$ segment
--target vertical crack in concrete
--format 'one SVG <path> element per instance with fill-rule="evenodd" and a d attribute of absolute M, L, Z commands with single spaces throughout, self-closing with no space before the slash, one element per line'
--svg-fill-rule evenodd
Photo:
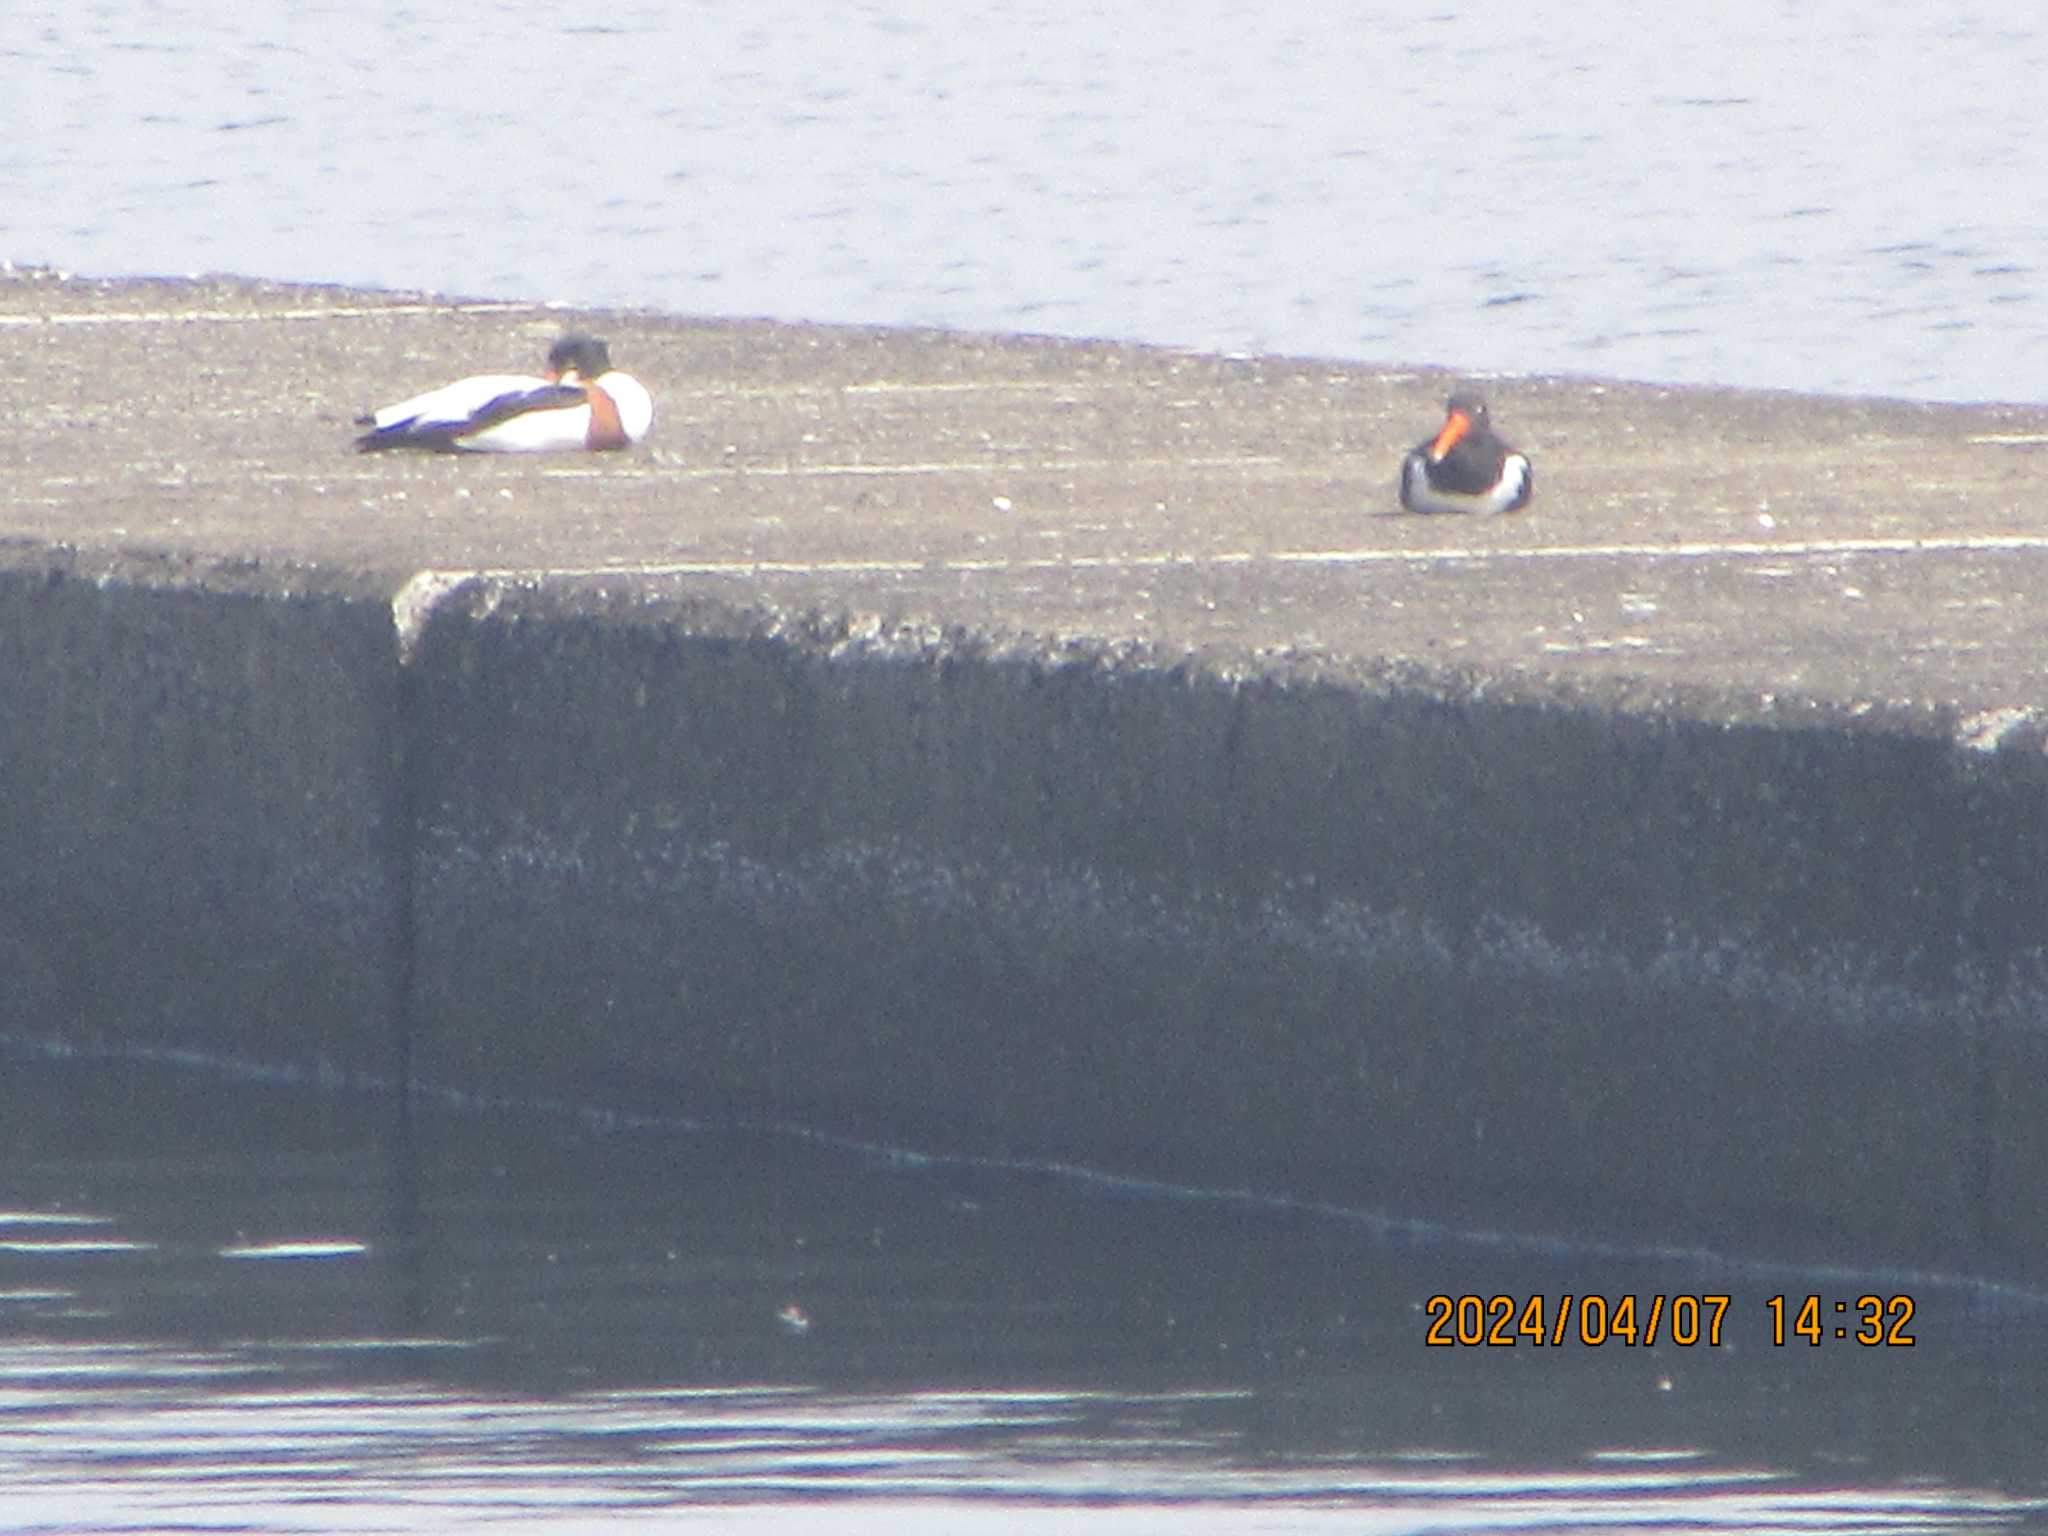
<path fill-rule="evenodd" d="M 447 599 L 478 584 L 483 579 L 473 571 L 428 569 L 417 572 L 391 597 L 394 636 L 393 719 L 385 791 L 385 860 L 391 907 L 386 959 L 389 990 L 387 1028 L 388 1070 L 402 1104 L 399 1138 L 404 1144 L 410 1141 L 410 1102 L 413 1089 L 418 1021 L 419 869 L 423 855 L 421 738 L 429 723 L 423 718 L 415 663 L 426 628 Z"/>
<path fill-rule="evenodd" d="M 467 581 L 460 573 L 422 572 L 393 597 L 394 641 L 389 749 L 384 766 L 384 856 L 390 917 L 386 935 L 386 1031 L 387 1115 L 382 1128 L 386 1244 L 398 1260 L 397 1327 L 418 1328 L 426 1315 L 428 1291 L 422 1268 L 421 1181 L 415 1114 L 417 1038 L 423 1011 L 419 1000 L 420 867 L 423 854 L 421 762 L 421 733 L 425 730 L 415 660 L 419 638 L 436 605 Z"/>
<path fill-rule="evenodd" d="M 389 1069 L 397 1097 L 409 1100 L 412 1085 L 418 960 L 418 864 L 420 856 L 420 794 L 416 779 L 420 758 L 415 735 L 424 727 L 418 717 L 418 689 L 410 658 L 429 604 L 414 602 L 401 609 L 419 583 L 417 577 L 393 602 L 397 630 L 392 704 L 394 715 L 385 772 L 385 863 L 391 915 L 387 935 Z"/>

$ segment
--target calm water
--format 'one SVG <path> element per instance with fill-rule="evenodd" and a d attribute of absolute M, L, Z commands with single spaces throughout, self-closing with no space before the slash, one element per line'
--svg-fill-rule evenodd
<path fill-rule="evenodd" d="M 1121 5 L 1094 0 L 839 3 L 616 0 L 595 9 L 524 0 L 451 8 L 362 0 L 267 7 L 226 0 L 10 0 L 0 44 L 8 97 L 0 143 L 0 257 L 100 274 L 213 271 L 707 313 L 1043 331 L 1486 370 L 1561 371 L 1955 399 L 2042 399 L 2048 367 L 2048 309 L 2040 279 L 2048 215 L 2040 147 L 2048 142 L 2048 21 L 2030 6 L 1753 0 L 1687 7 L 1577 0 Z"/>
<path fill-rule="evenodd" d="M 1913 1347 L 1772 1346 L 1766 1296 L 1861 1287 L 1849 1278 L 1761 1274 L 1713 1261 L 1545 1253 L 1387 1229 L 1359 1218 L 1137 1192 L 1066 1177 L 863 1155 L 794 1140 L 421 1109 L 408 1123 L 386 1103 L 157 1065 L 67 1061 L 0 1050 L 0 1528 L 63 1531 L 249 1529 L 336 1532 L 670 1525 L 806 1530 L 1351 1532 L 2048 1529 L 2048 1303 L 1915 1281 L 1868 1282 L 1916 1297 Z M 1432 1293 L 1730 1293 L 1722 1347 L 1433 1348 L 1424 1344 Z"/>

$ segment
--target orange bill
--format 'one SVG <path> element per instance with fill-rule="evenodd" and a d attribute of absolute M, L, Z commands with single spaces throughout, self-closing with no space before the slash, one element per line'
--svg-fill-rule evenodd
<path fill-rule="evenodd" d="M 1463 411 L 1453 411 L 1449 415 L 1442 429 L 1430 445 L 1427 455 L 1432 462 L 1440 462 L 1449 451 L 1471 431 L 1472 419 Z"/>

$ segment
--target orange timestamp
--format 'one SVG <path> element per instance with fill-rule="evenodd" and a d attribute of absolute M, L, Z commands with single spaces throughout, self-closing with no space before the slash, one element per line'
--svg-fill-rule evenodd
<path fill-rule="evenodd" d="M 1501 1294 L 1431 1295 L 1424 1304 L 1429 1323 L 1424 1343 L 1436 1347 L 1540 1345 L 1721 1345 L 1731 1297 L 1725 1294 L 1536 1294 L 1521 1297 Z M 1918 1306 L 1911 1295 L 1896 1294 L 1843 1297 L 1776 1295 L 1763 1302 L 1770 1315 L 1770 1344 L 1779 1347 L 1803 1341 L 1812 1347 L 1831 1340 L 1865 1346 L 1909 1347 L 1917 1343 L 1911 1327 Z"/>
<path fill-rule="evenodd" d="M 1586 1345 L 1720 1345 L 1731 1296 L 1724 1294 L 1581 1295 L 1536 1293 L 1526 1297 L 1432 1294 L 1424 1305 L 1430 1323 L 1424 1342 L 1431 1346 L 1561 1346 L 1571 1341 Z"/>
<path fill-rule="evenodd" d="M 1837 1298 L 1809 1294 L 1802 1298 L 1783 1295 L 1770 1297 L 1765 1303 L 1772 1316 L 1772 1344 L 1780 1347 L 1799 1340 L 1816 1347 L 1828 1339 L 1866 1346 L 1911 1346 L 1916 1342 L 1910 1328 L 1917 1307 L 1912 1295 L 1896 1294 L 1887 1295 L 1868 1294 Z"/>

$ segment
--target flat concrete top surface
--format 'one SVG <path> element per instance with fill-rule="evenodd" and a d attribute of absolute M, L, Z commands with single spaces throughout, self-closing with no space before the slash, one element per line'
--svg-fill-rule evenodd
<path fill-rule="evenodd" d="M 86 282 L 12 270 L 0 275 L 0 535 L 25 559 L 47 544 L 91 559 L 123 553 L 405 578 L 424 569 L 680 584 L 732 600 L 1066 643 L 1083 639 L 1241 668 L 1421 669 L 1655 707 L 1684 697 L 1730 715 L 1769 714 L 1791 700 L 1852 716 L 1946 718 L 1965 736 L 2047 713 L 2048 406 L 1953 407 L 1546 378 L 1481 379 L 1498 431 L 1535 460 L 1534 506 L 1504 518 L 1403 515 L 1394 492 L 1400 454 L 1436 429 L 1453 378 L 1438 372 L 1300 360 L 1214 357 L 1129 345 L 561 310 L 234 280 Z M 626 453 L 532 458 L 354 453 L 357 414 L 471 372 L 536 371 L 549 341 L 568 327 L 596 331 L 658 400 L 650 441 Z"/>

